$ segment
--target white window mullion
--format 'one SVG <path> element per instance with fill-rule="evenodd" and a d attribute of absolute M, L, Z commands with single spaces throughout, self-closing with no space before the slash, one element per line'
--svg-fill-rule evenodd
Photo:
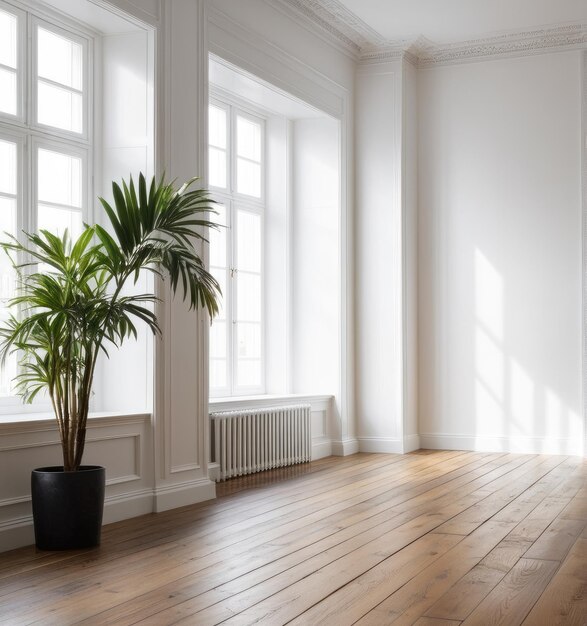
<path fill-rule="evenodd" d="M 214 194 L 214 199 L 218 204 L 219 214 L 216 219 L 226 226 L 217 231 L 213 229 L 210 233 L 210 270 L 218 279 L 222 287 L 221 316 L 214 321 L 211 327 L 210 356 L 210 363 L 213 370 L 210 377 L 212 396 L 225 396 L 230 394 L 231 374 L 230 367 L 231 343 L 231 299 L 229 271 L 231 264 L 231 258 L 229 230 L 230 220 L 230 201 L 229 197 Z M 224 363 L 223 372 L 224 384 L 220 384 L 218 359 Z M 219 350 L 218 342 L 222 343 L 224 350 Z"/>
<path fill-rule="evenodd" d="M 237 343 L 236 322 L 238 314 L 237 285 L 236 267 L 237 265 L 236 232 L 238 227 L 236 216 L 236 209 L 234 201 L 231 202 L 230 243 L 230 279 L 230 335 L 231 339 L 230 344 L 231 348 L 230 359 L 230 369 L 231 371 L 230 384 L 231 395 L 233 395 L 237 379 Z"/>

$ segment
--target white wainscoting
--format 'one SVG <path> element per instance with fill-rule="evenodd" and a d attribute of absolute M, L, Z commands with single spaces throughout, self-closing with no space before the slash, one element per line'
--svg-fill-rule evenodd
<path fill-rule="evenodd" d="M 106 466 L 106 491 L 104 524 L 151 512 L 153 508 L 153 484 L 152 449 L 150 413 L 125 414 L 100 414 L 89 419 L 84 464 Z M 30 473 L 34 468 L 62 464 L 61 451 L 57 429 L 53 418 L 30 415 L 21 421 L 0 423 L 0 491 L 0 551 L 34 543 L 30 494 Z"/>

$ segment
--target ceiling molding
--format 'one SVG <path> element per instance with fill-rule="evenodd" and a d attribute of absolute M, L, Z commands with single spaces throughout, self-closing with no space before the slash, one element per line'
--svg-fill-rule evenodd
<path fill-rule="evenodd" d="M 386 45 L 386 40 L 380 34 L 369 26 L 337 0 L 281 0 L 286 4 L 293 8 L 310 20 L 321 27 L 354 51 L 359 56 L 363 48 L 375 45 Z"/>
<path fill-rule="evenodd" d="M 474 59 L 490 58 L 504 56 L 521 56 L 544 51 L 548 51 L 583 48 L 587 45 L 587 24 L 576 24 L 565 26 L 467 41 L 446 46 L 436 46 L 417 52 L 419 67 L 427 67 L 440 64 L 456 63 Z"/>
<path fill-rule="evenodd" d="M 282 4 L 286 5 L 305 18 L 306 23 L 325 31 L 338 43 L 343 45 L 358 61 L 374 62 L 404 58 L 420 68 L 503 56 L 521 56 L 539 52 L 581 48 L 587 47 L 587 23 L 573 24 L 531 31 L 513 33 L 441 45 L 435 44 L 421 37 L 414 41 L 390 41 L 386 39 L 343 5 L 339 0 L 279 0 Z"/>

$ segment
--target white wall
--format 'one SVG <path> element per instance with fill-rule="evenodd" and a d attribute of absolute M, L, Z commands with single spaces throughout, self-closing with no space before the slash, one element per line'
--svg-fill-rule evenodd
<path fill-rule="evenodd" d="M 361 450 L 372 452 L 401 452 L 403 448 L 404 381 L 403 376 L 402 195 L 401 165 L 402 99 L 402 67 L 401 60 L 359 67 L 357 78 L 356 107 L 356 186 L 357 218 L 356 225 L 357 363 L 356 371 L 358 428 Z"/>
<path fill-rule="evenodd" d="M 423 446 L 433 447 L 520 450 L 580 454 L 582 434 L 580 375 L 581 371 L 581 100 L 580 51 L 439 67 L 419 71 L 419 364 L 420 429 Z"/>
<path fill-rule="evenodd" d="M 154 173 L 153 52 L 149 33 L 142 31 L 105 36 L 100 39 L 101 69 L 97 91 L 101 96 L 101 123 L 97 125 L 100 162 L 101 180 L 95 179 L 96 193 L 112 203 L 111 183 L 115 180 L 119 185 L 122 179 L 128 182 L 131 174 L 136 182 L 141 171 L 148 179 Z M 120 350 L 109 348 L 109 359 L 101 355 L 97 370 L 94 411 L 152 411 L 153 361 L 151 332 L 143 323 L 137 322 L 138 339 L 128 339 Z M 147 293 L 153 290 L 153 277 L 144 272 L 136 285 L 128 285 L 127 293 Z M 107 226 L 107 220 L 100 205 L 96 203 L 96 220 Z"/>
<path fill-rule="evenodd" d="M 402 66 L 402 186 L 403 262 L 404 266 L 403 277 L 403 360 L 404 375 L 403 390 L 404 396 L 403 411 L 403 451 L 408 452 L 420 448 L 418 414 L 419 410 L 418 363 L 418 194 L 418 71 L 414 65 L 404 59 Z"/>
<path fill-rule="evenodd" d="M 290 266 L 289 225 L 288 221 L 289 197 L 289 123 L 284 116 L 271 115 L 266 122 L 266 205 L 264 219 L 264 257 L 272 261 L 264 263 L 265 277 L 264 275 L 265 366 L 266 394 L 283 394 L 291 392 L 291 386 L 289 362 L 289 335 L 291 297 L 289 279 Z"/>
<path fill-rule="evenodd" d="M 291 329 L 292 335 L 292 392 L 304 394 L 326 394 L 335 396 L 334 419 L 338 421 L 340 414 L 340 313 L 339 210 L 339 159 L 340 147 L 338 122 L 330 118 L 303 119 L 292 122 L 292 209 L 291 213 L 292 269 Z"/>

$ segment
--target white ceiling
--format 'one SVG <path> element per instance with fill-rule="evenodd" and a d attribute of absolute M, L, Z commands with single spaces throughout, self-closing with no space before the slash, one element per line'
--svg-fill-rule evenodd
<path fill-rule="evenodd" d="M 421 35 L 435 44 L 447 44 L 488 37 L 496 35 L 587 22 L 587 0 L 337 0 L 344 6 L 387 40 L 395 42 L 418 39 Z"/>

